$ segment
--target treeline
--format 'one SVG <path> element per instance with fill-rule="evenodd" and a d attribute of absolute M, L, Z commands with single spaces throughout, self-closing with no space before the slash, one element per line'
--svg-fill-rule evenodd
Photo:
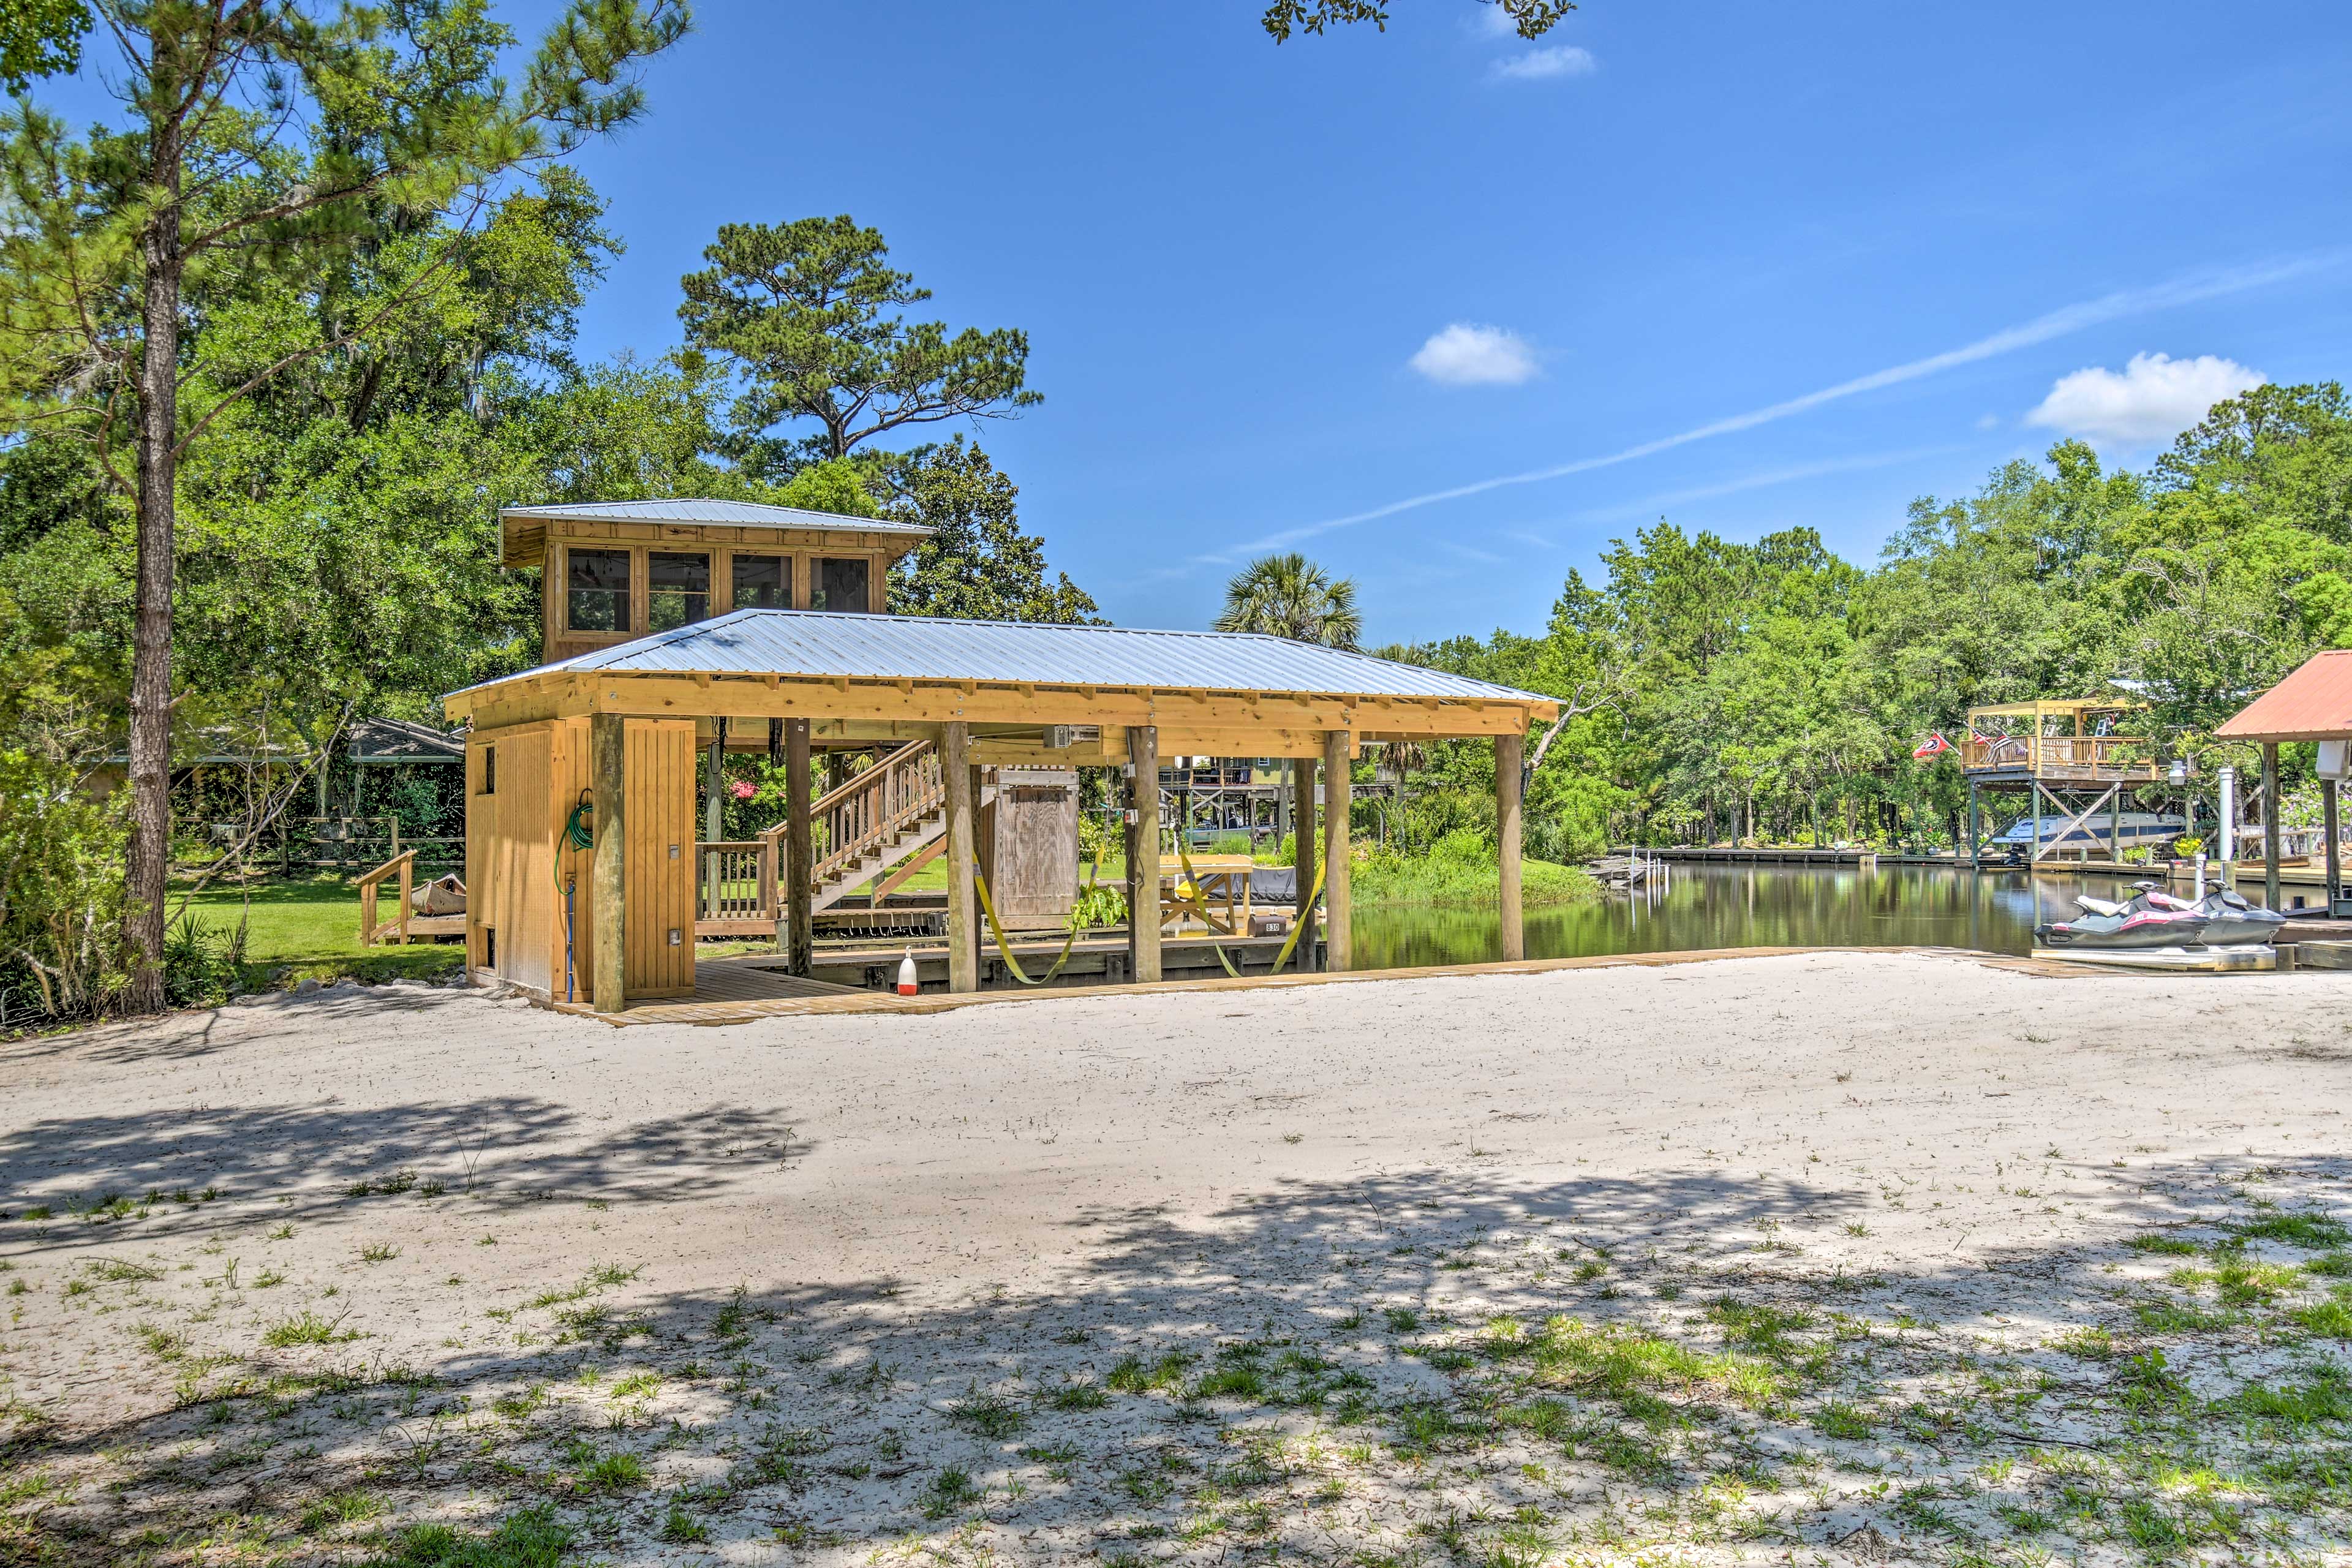
<path fill-rule="evenodd" d="M 1967 795 L 1955 755 L 1914 763 L 1911 748 L 1932 731 L 1958 742 L 1970 706 L 2041 698 L 2112 696 L 2149 705 L 2133 727 L 2200 767 L 2254 764 L 2253 749 L 2214 741 L 2217 724 L 2317 648 L 2352 644 L 2352 408 L 2339 385 L 2262 386 L 2216 406 L 2146 471 L 2110 470 L 2082 443 L 2059 443 L 2042 462 L 2004 465 L 1972 497 L 1917 500 L 1869 570 L 1838 559 L 1811 529 L 1791 529 L 1744 545 L 1662 521 L 1604 551 L 1598 584 L 1571 573 L 1542 637 L 1507 633 L 1381 651 L 1562 697 L 1572 710 L 1532 778 L 1528 806 L 1530 853 L 1570 859 L 1613 844 L 1750 837 L 1951 841 Z M 1463 825 L 1491 827 L 1491 773 L 1479 746 L 1435 747 L 1425 762 L 1423 790 L 1402 818 L 1421 843 Z M 2289 790 L 2309 775 L 2307 759 L 2288 757 Z"/>

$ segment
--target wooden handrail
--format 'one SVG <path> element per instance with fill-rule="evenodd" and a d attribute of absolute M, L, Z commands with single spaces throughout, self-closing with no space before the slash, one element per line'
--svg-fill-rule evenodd
<path fill-rule="evenodd" d="M 892 842 L 909 826 L 944 804 L 945 789 L 937 750 L 932 742 L 921 741 L 898 748 L 870 768 L 818 798 L 810 807 L 813 827 L 822 827 L 822 848 L 811 868 L 812 882 L 819 885 Z M 773 846 L 789 828 L 789 818 L 762 831 L 761 839 Z"/>
<path fill-rule="evenodd" d="M 397 942 L 404 946 L 408 941 L 415 852 L 414 848 L 399 853 L 364 875 L 359 884 L 361 905 L 361 942 L 363 949 L 374 945 L 380 933 L 394 925 L 398 927 Z M 399 881 L 397 920 L 377 923 L 378 884 L 396 874 Z"/>

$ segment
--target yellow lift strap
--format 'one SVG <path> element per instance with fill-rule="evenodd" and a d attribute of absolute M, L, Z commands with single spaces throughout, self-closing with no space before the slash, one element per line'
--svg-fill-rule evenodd
<path fill-rule="evenodd" d="M 1021 984 L 1034 986 L 1048 984 L 1059 974 L 1071 954 L 1079 931 L 1076 923 L 1072 924 L 1063 950 L 1045 976 L 1034 979 L 1024 972 L 1013 953 L 993 906 L 985 877 L 976 861 L 972 868 L 976 889 L 1001 959 L 1009 973 Z"/>

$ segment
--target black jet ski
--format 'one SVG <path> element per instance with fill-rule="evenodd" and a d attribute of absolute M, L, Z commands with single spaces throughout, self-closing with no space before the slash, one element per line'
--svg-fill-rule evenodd
<path fill-rule="evenodd" d="M 2270 943 L 2285 921 L 2285 915 L 2253 904 L 2233 890 L 2216 887 L 2192 907 L 2205 923 L 2200 940 L 2208 946 L 2237 946 Z"/>
<path fill-rule="evenodd" d="M 2083 912 L 2070 921 L 2042 923 L 2034 929 L 2037 946 L 2084 951 L 2124 951 L 2194 946 L 2203 942 L 2207 921 L 2200 907 L 2163 891 L 2155 882 L 2137 883 L 2135 897 L 2120 904 L 2085 895 L 2076 896 Z"/>

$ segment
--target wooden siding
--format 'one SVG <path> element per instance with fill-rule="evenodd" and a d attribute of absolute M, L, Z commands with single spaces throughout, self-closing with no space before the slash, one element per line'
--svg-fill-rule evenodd
<path fill-rule="evenodd" d="M 559 1001 L 564 996 L 565 911 L 562 880 L 574 878 L 574 997 L 590 994 L 592 955 L 586 935 L 593 899 L 587 851 L 559 851 L 567 817 L 587 784 L 587 720 L 569 719 L 477 731 L 468 739 L 467 813 L 467 963 L 509 983 Z M 481 794 L 486 754 L 496 750 L 497 792 Z M 496 963 L 488 963 L 492 931 L 496 933 Z"/>
<path fill-rule="evenodd" d="M 691 721 L 632 720 L 627 722 L 625 746 L 625 990 L 628 996 L 682 996 L 693 994 L 695 872 L 695 726 Z"/>

